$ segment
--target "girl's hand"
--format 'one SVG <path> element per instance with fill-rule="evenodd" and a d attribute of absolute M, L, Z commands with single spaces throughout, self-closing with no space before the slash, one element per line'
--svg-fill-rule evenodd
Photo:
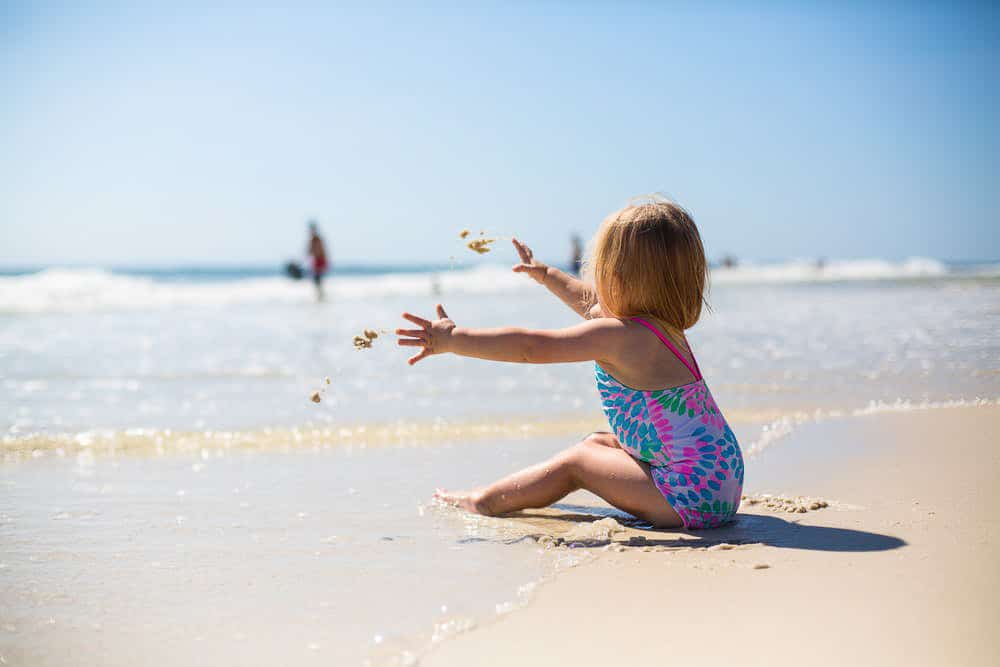
<path fill-rule="evenodd" d="M 521 263 L 514 266 L 512 270 L 518 273 L 526 273 L 537 282 L 544 285 L 549 266 L 535 259 L 532 250 L 515 238 L 511 240 L 520 257 Z"/>
<path fill-rule="evenodd" d="M 420 352 L 408 359 L 408 364 L 412 365 L 426 357 L 450 351 L 449 346 L 452 331 L 456 326 L 453 320 L 448 317 L 442 305 L 438 304 L 436 308 L 438 319 L 432 322 L 406 312 L 402 313 L 403 318 L 421 327 L 420 329 L 397 329 L 398 345 L 422 347 Z"/>

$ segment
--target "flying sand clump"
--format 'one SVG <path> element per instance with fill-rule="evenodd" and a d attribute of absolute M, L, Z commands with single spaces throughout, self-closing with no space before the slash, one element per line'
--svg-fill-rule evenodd
<path fill-rule="evenodd" d="M 320 403 L 322 400 L 322 394 L 325 393 L 325 386 L 319 390 L 313 392 L 310 396 L 310 400 L 315 403 Z M 328 376 L 324 378 L 324 382 L 327 386 L 331 384 L 331 380 Z"/>
<path fill-rule="evenodd" d="M 353 340 L 353 344 L 356 350 L 371 349 L 373 341 L 379 337 L 380 330 L 366 328 L 362 333 L 362 335 L 354 336 Z"/>
<path fill-rule="evenodd" d="M 489 252 L 493 249 L 489 246 L 497 239 L 479 238 L 469 242 L 467 245 L 468 248 L 479 254 L 484 254 Z"/>
<path fill-rule="evenodd" d="M 486 237 L 485 231 L 480 231 L 480 238 L 475 238 L 471 240 L 466 244 L 467 248 L 479 254 L 484 254 L 489 252 L 493 249 L 489 246 L 499 239 Z M 467 228 L 459 233 L 459 238 L 463 240 L 467 239 L 471 233 Z"/>

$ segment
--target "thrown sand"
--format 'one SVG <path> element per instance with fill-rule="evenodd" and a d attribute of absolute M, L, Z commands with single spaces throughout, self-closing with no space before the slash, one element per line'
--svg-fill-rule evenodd
<path fill-rule="evenodd" d="M 372 347 L 373 341 L 377 339 L 381 330 L 367 328 L 363 330 L 362 334 L 353 337 L 353 345 L 356 350 L 370 349 Z"/>
<path fill-rule="evenodd" d="M 479 254 L 486 254 L 492 250 L 491 245 L 497 240 L 490 238 L 480 238 L 470 241 L 466 246 L 471 250 Z"/>

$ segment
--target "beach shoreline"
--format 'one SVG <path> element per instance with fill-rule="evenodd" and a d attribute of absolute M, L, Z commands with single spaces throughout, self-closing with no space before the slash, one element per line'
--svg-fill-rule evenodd
<path fill-rule="evenodd" d="M 645 530 L 643 540 L 623 533 L 611 538 L 593 561 L 565 572 L 542 587 L 524 608 L 441 644 L 420 663 L 435 667 L 474 664 L 733 664 L 991 664 L 1000 646 L 994 629 L 1000 620 L 1000 606 L 994 596 L 1000 582 L 996 566 L 1000 525 L 994 510 L 1000 497 L 993 482 L 1000 471 L 1000 452 L 995 448 L 1000 407 L 986 406 L 876 414 L 803 425 L 787 444 L 748 464 L 748 495 L 762 501 L 762 491 L 827 500 L 829 507 L 800 513 L 744 502 L 737 525 L 726 529 L 683 534 Z M 574 641 L 583 634 L 594 641 Z"/>
<path fill-rule="evenodd" d="M 1000 421 L 996 400 L 881 403 L 836 413 L 816 412 L 772 423 L 746 422 L 738 430 L 773 435 L 747 441 L 747 494 L 735 525 L 714 531 L 655 531 L 579 491 L 551 508 L 487 519 L 427 504 L 431 484 L 475 484 L 526 465 L 571 443 L 568 432 L 583 425 L 572 418 L 525 429 L 474 422 L 404 431 L 419 441 L 406 446 L 375 432 L 368 446 L 316 446 L 325 430 L 295 442 L 286 431 L 273 432 L 264 446 L 209 437 L 200 448 L 168 440 L 163 451 L 143 446 L 106 448 L 79 442 L 61 454 L 49 447 L 35 458 L 29 447 L 0 468 L 7 501 L 0 504 L 0 582 L 11 596 L 0 631 L 0 654 L 12 664 L 70 665 L 69 647 L 106 664 L 127 664 L 133 652 L 175 648 L 157 664 L 182 664 L 196 656 L 293 659 L 299 664 L 326 664 L 334 655 L 352 665 L 366 653 L 371 665 L 550 664 L 571 660 L 583 664 L 651 663 L 646 636 L 672 630 L 700 640 L 668 644 L 682 664 L 765 663 L 941 664 L 956 661 L 980 665 L 992 645 L 984 628 L 998 618 L 997 605 L 981 593 L 996 586 L 997 520 L 989 514 L 997 495 L 986 483 L 1000 471 L 992 437 Z M 417 566 L 425 573 L 405 619 L 387 606 L 391 590 L 406 583 Z M 721 626 L 754 656 L 697 652 Z M 294 623 L 272 637 L 262 609 L 281 609 Z M 580 646 L 551 640 L 591 628 L 599 639 Z M 191 616 L 180 600 L 196 595 L 216 607 Z M 135 581 L 156 592 L 146 607 L 134 605 Z M 361 612 L 367 617 L 355 627 L 335 622 Z M 262 608 L 238 612 L 241 599 L 258 600 Z M 903 644 L 920 647 L 917 657 L 892 650 Z M 215 614 L 223 614 L 217 629 L 199 631 Z M 353 577 L 357 582 L 349 596 L 335 594 Z M 956 445 L 945 460 L 940 447 L 954 438 Z M 411 479 L 399 488 L 399 470 L 411 470 Z M 238 563 L 224 554 L 242 544 Z M 154 630 L 163 619 L 172 619 L 170 631 Z M 776 630 L 785 644 L 768 645 Z"/>

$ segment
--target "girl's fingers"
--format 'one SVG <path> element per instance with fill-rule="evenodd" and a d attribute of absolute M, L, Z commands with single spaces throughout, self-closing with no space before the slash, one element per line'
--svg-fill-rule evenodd
<path fill-rule="evenodd" d="M 436 309 L 437 314 L 440 319 L 447 319 L 448 316 L 443 307 L 442 304 L 437 304 Z"/>
<path fill-rule="evenodd" d="M 512 238 L 512 242 L 522 261 L 522 262 L 526 263 L 530 262 L 530 250 L 519 241 L 515 238 Z"/>
<path fill-rule="evenodd" d="M 426 341 L 418 339 L 401 338 L 396 342 L 400 346 L 425 346 L 427 345 Z"/>
<path fill-rule="evenodd" d="M 425 358 L 432 353 L 426 348 L 419 353 L 408 359 L 408 364 L 413 365 L 419 361 Z"/>
<path fill-rule="evenodd" d="M 427 320 L 407 312 L 402 313 L 403 318 L 411 322 L 425 328 L 429 328 L 431 326 L 431 322 Z"/>
<path fill-rule="evenodd" d="M 515 265 L 512 269 L 513 272 L 518 272 L 518 273 L 527 271 L 531 268 L 526 264 L 521 264 Z"/>
<path fill-rule="evenodd" d="M 404 329 L 400 328 L 395 330 L 395 334 L 398 336 L 403 336 L 422 339 L 426 338 L 427 332 L 423 329 Z"/>

